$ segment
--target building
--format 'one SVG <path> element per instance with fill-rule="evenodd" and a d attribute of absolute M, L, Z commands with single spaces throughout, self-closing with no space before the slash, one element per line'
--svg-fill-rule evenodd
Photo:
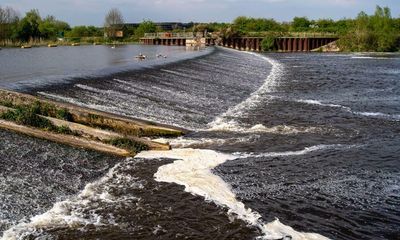
<path fill-rule="evenodd" d="M 155 22 L 155 25 L 164 31 L 171 31 L 179 29 L 180 30 L 191 28 L 195 25 L 194 24 L 193 22 L 189 23 L 173 22 Z M 130 28 L 136 28 L 141 24 L 139 23 L 125 23 L 124 22 L 123 27 Z"/>

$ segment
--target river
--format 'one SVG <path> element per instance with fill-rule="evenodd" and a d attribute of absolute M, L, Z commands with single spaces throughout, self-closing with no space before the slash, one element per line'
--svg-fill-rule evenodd
<path fill-rule="evenodd" d="M 129 46 L 113 49 L 102 46 L 78 47 L 24 49 L 6 49 L 0 52 L 0 87 L 39 95 L 53 99 L 130 117 L 139 118 L 187 129 L 190 133 L 178 139 L 156 139 L 171 144 L 174 150 L 166 152 L 142 152 L 134 158 L 123 159 L 31 138 L 1 130 L 0 155 L 0 228 L 4 239 L 171 239 L 279 239 L 290 236 L 295 239 L 400 239 L 400 54 L 267 53 L 259 54 L 212 47 L 198 52 L 186 51 L 183 47 Z M 149 55 L 148 60 L 138 61 L 133 57 L 139 53 Z M 156 58 L 157 54 L 167 55 L 167 58 Z"/>

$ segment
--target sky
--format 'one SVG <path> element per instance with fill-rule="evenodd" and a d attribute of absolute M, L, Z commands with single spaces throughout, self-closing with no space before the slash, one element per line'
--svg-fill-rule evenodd
<path fill-rule="evenodd" d="M 84 25 L 89 25 L 102 26 L 104 22 L 104 18 L 107 12 L 112 8 L 118 8 L 122 13 L 126 22 L 140 22 L 146 19 L 158 22 L 160 21 L 197 22 L 230 22 L 238 16 L 249 16 L 256 17 L 273 18 L 279 21 L 289 21 L 296 16 L 306 16 L 311 19 L 328 18 L 336 19 L 347 18 L 353 18 L 361 11 L 373 14 L 376 5 L 391 7 L 393 17 L 400 17 L 400 0 L 0 0 L 0 6 L 10 6 L 17 10 L 21 15 L 33 8 L 37 8 L 42 16 L 53 15 L 58 19 L 68 22 L 71 26 Z"/>

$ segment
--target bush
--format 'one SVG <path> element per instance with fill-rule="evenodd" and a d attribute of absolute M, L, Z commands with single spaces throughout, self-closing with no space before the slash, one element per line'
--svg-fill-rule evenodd
<path fill-rule="evenodd" d="M 149 147 L 146 145 L 142 143 L 126 138 L 113 138 L 115 139 L 106 140 L 105 143 L 110 144 L 117 147 L 125 149 L 131 152 L 132 153 L 137 153 L 141 151 L 149 150 Z"/>
<path fill-rule="evenodd" d="M 71 113 L 65 108 L 61 108 L 63 109 L 58 109 L 56 113 L 56 118 L 67 121 L 73 121 L 73 117 Z"/>
<path fill-rule="evenodd" d="M 72 135 L 74 135 L 73 131 L 67 126 L 63 126 L 65 125 L 61 126 L 60 126 L 56 128 L 57 133 Z"/>
<path fill-rule="evenodd" d="M 14 106 L 13 102 L 9 100 L 0 100 L 0 105 L 11 108 L 15 107 Z"/>
<path fill-rule="evenodd" d="M 6 120 L 14 122 L 21 125 L 29 126 L 37 128 L 62 134 L 75 135 L 80 135 L 73 131 L 67 126 L 56 126 L 49 120 L 37 114 L 41 114 L 41 110 L 40 105 L 36 104 L 26 106 L 18 106 L 14 109 L 11 109 L 5 112 L 0 114 L 0 118 Z"/>
<path fill-rule="evenodd" d="M 18 107 L 14 110 L 9 110 L 4 113 L 0 114 L 0 118 L 11 121 L 15 122 L 18 124 L 30 126 L 34 127 L 48 130 L 52 130 L 56 128 L 55 127 L 48 119 L 38 116 L 36 112 L 37 110 L 36 108 L 32 107 Z"/>
<path fill-rule="evenodd" d="M 263 51 L 272 51 L 276 50 L 276 44 L 275 46 L 276 38 L 275 36 L 268 36 L 266 37 L 262 40 L 261 45 Z"/>

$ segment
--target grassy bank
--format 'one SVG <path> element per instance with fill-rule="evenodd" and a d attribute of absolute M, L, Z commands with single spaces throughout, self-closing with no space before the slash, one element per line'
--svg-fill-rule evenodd
<path fill-rule="evenodd" d="M 169 145 L 154 142 L 144 137 L 164 137 L 179 136 L 183 134 L 181 131 L 151 124 L 128 119 L 100 112 L 90 110 L 71 105 L 53 102 L 28 95 L 2 90 L 0 90 L 0 128 L 7 129 L 34 136 L 75 146 L 88 148 L 124 156 L 132 156 L 141 151 L 150 149 L 157 150 L 166 150 L 170 149 Z"/>
<path fill-rule="evenodd" d="M 0 47 L 5 48 L 21 48 L 27 46 L 32 48 L 43 47 L 48 47 L 49 45 L 64 46 L 81 46 L 102 45 L 110 46 L 115 45 L 132 45 L 141 44 L 137 41 L 133 42 L 117 42 L 119 41 L 113 42 L 109 42 L 103 41 L 99 42 L 85 41 L 44 41 L 42 42 L 37 42 L 19 43 L 21 42 L 14 43 L 10 43 L 0 46 Z"/>
<path fill-rule="evenodd" d="M 162 126 L 149 122 L 131 119 L 126 118 L 112 114 L 84 108 L 69 104 L 50 101 L 33 96 L 4 90 L 0 90 L 0 105 L 12 107 L 19 106 L 24 106 L 31 105 L 36 107 L 40 115 L 56 118 L 97 128 L 113 131 L 122 134 L 131 135 L 137 137 L 174 137 L 181 136 L 185 133 L 181 130 Z"/>

